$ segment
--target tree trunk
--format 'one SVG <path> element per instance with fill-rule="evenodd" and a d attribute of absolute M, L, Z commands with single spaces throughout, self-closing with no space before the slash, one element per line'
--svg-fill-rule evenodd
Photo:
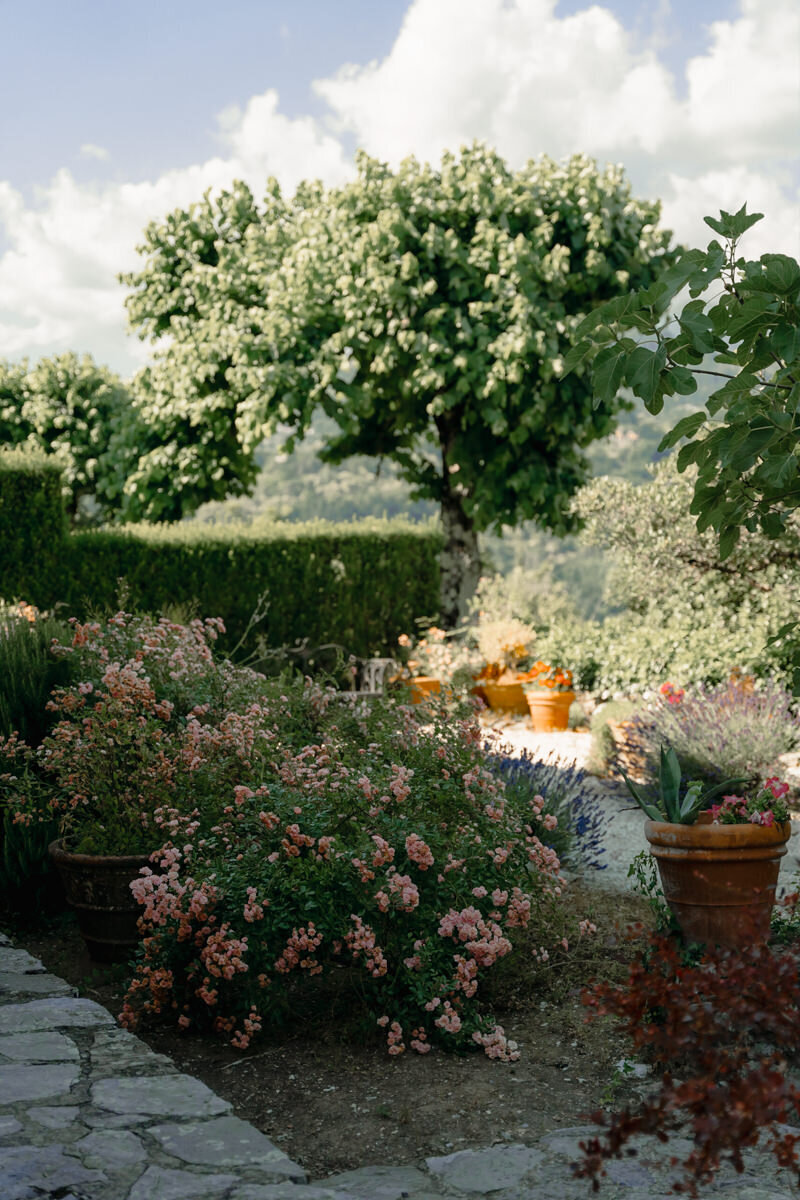
<path fill-rule="evenodd" d="M 481 567 L 477 535 L 472 521 L 463 510 L 460 496 L 449 488 L 442 497 L 441 508 L 441 517 L 445 543 L 441 556 L 440 619 L 444 629 L 454 628 L 465 611 L 480 579 Z"/>

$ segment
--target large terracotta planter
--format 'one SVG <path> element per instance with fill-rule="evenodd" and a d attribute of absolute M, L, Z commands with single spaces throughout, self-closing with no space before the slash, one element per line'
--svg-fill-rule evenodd
<path fill-rule="evenodd" d="M 132 896 L 129 884 L 139 877 L 140 868 L 149 865 L 148 856 L 98 856 L 72 853 L 65 849 L 62 840 L 50 844 L 49 854 L 62 879 L 67 899 L 76 914 L 79 928 L 91 958 L 98 962 L 125 962 L 131 957 L 141 939 L 136 922 L 142 910 Z"/>
<path fill-rule="evenodd" d="M 486 679 L 481 682 L 481 686 L 484 692 L 489 707 L 493 710 L 511 715 L 526 715 L 528 711 L 527 703 L 522 685 L 518 681 L 502 682 Z"/>
<path fill-rule="evenodd" d="M 544 690 L 530 690 L 525 693 L 533 729 L 537 732 L 546 732 L 563 731 L 568 728 L 570 707 L 575 699 L 575 693 L 571 691 L 559 692 Z"/>
<path fill-rule="evenodd" d="M 432 695 L 438 695 L 441 691 L 441 682 L 438 678 L 423 676 L 414 676 L 408 682 L 411 702 L 415 704 L 423 703 Z"/>
<path fill-rule="evenodd" d="M 709 813 L 702 813 L 695 825 L 684 825 L 646 820 L 645 834 L 658 864 L 664 894 L 687 941 L 736 948 L 767 942 L 770 932 L 770 922 L 781 860 L 791 833 L 791 823 L 767 827 L 748 824 L 713 824 Z"/>

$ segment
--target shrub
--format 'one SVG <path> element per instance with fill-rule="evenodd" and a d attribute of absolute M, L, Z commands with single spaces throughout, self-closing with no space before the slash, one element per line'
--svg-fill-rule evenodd
<path fill-rule="evenodd" d="M 69 677 L 69 664 L 51 654 L 51 643 L 64 637 L 70 631 L 65 623 L 45 614 L 41 614 L 30 605 L 7 606 L 0 603 L 0 736 L 8 737 L 14 730 L 30 745 L 37 746 L 54 719 L 45 709 L 53 686 L 66 683 Z"/>
<path fill-rule="evenodd" d="M 685 1178 L 676 1188 L 697 1197 L 697 1184 L 710 1182 L 724 1158 L 740 1173 L 743 1169 L 742 1149 L 756 1144 L 763 1130 L 770 1133 L 767 1143 L 780 1165 L 791 1170 L 798 1180 L 797 1128 L 800 1117 L 800 1090 L 786 1073 L 787 1066 L 797 1064 L 800 1038 L 800 991 L 797 948 L 779 953 L 762 946 L 739 952 L 709 951 L 694 965 L 687 965 L 674 939 L 654 934 L 646 952 L 646 963 L 634 962 L 625 985 L 595 984 L 583 997 L 593 1016 L 615 1016 L 638 1050 L 646 1051 L 662 1078 L 653 1095 L 641 1102 L 636 1110 L 613 1114 L 609 1121 L 603 1113 L 592 1114 L 597 1124 L 608 1127 L 606 1135 L 580 1144 L 584 1157 L 575 1174 L 593 1179 L 595 1189 L 607 1159 L 622 1157 L 627 1142 L 635 1135 L 650 1134 L 665 1142 L 675 1133 L 692 1138 L 693 1148 L 683 1162 Z"/>
<path fill-rule="evenodd" d="M 113 613 L 119 605 L 120 580 L 125 582 L 126 602 L 138 612 L 159 613 L 178 603 L 221 618 L 228 632 L 223 644 L 229 652 L 246 636 L 254 643 L 252 619 L 257 612 L 262 616 L 256 627 L 269 647 L 336 644 L 361 657 L 394 652 L 397 637 L 423 613 L 436 614 L 439 602 L 439 549 L 442 537 L 433 526 L 373 519 L 339 526 L 324 521 L 297 525 L 265 522 L 249 526 L 131 526 L 74 533 L 66 539 L 46 572 L 38 569 L 39 560 L 50 555 L 50 527 L 34 528 L 24 553 L 17 554 L 11 575 L 12 591 L 46 608 L 57 602 L 82 619 L 96 612 Z M 0 471 L 0 518 L 2 514 L 2 475 Z"/>
<path fill-rule="evenodd" d="M 518 1052 L 481 1006 L 480 980 L 523 937 L 540 961 L 584 931 L 562 905 L 558 857 L 535 833 L 545 808 L 541 796 L 507 802 L 502 780 L 490 769 L 472 716 L 455 719 L 441 710 L 379 702 L 366 709 L 343 709 L 331 691 L 295 682 L 280 687 L 263 680 L 256 702 L 238 715 L 237 780 L 221 797 L 222 811 L 211 829 L 198 813 L 176 813 L 171 837 L 153 874 L 146 873 L 134 890 L 143 905 L 143 949 L 122 1015 L 129 1027 L 153 1013 L 173 1014 L 180 1026 L 223 1033 L 242 1049 L 262 1026 L 289 1019 L 300 995 L 314 993 L 318 975 L 344 980 L 367 1025 L 384 1027 L 390 1054 L 410 1047 L 423 1054 L 434 1042 L 460 1049 L 478 1042 L 492 1058 L 514 1059 Z"/>
<path fill-rule="evenodd" d="M 618 723 L 626 720 L 636 711 L 636 703 L 628 700 L 607 701 L 596 708 L 591 716 L 590 727 L 592 740 L 591 759 L 592 770 L 605 775 L 614 757 L 616 742 L 609 723 Z"/>
<path fill-rule="evenodd" d="M 535 797 L 542 796 L 544 804 L 535 826 L 536 834 L 558 854 L 560 860 L 569 866 L 580 865 L 599 870 L 607 866 L 603 859 L 607 851 L 602 843 L 603 830 L 608 819 L 596 792 L 591 788 L 586 772 L 575 763 L 561 760 L 556 756 L 537 761 L 527 749 L 519 757 L 489 748 L 491 755 L 488 766 L 504 783 L 506 802 L 521 812 L 530 811 Z M 547 818 L 556 818 L 555 826 Z"/>
<path fill-rule="evenodd" d="M 658 777 L 661 745 L 673 747 L 681 762 L 685 778 L 714 784 L 733 777 L 762 778 L 773 770 L 780 755 L 790 750 L 800 742 L 800 725 L 791 695 L 774 683 L 767 683 L 757 690 L 749 680 L 734 681 L 713 689 L 698 689 L 662 694 L 632 717 L 626 728 L 625 752 L 640 761 L 646 780 L 653 781 Z"/>
<path fill-rule="evenodd" d="M 0 585 L 5 601 L 29 599 L 44 607 L 49 606 L 59 597 L 51 590 L 56 587 L 65 545 L 66 520 L 61 492 L 61 472 L 53 460 L 41 452 L 23 448 L 0 450 Z"/>
<path fill-rule="evenodd" d="M 12 736 L 0 745 L 12 768 L 0 775 L 2 812 L 30 836 L 30 852 L 44 854 L 55 813 L 66 813 L 67 827 L 92 839 L 82 849 L 118 852 L 154 847 L 153 863 L 134 888 L 142 905 L 143 946 L 124 1010 L 126 1024 L 164 1010 L 182 1026 L 224 1033 L 242 1049 L 262 1025 L 288 1018 L 323 973 L 345 982 L 372 1026 L 384 1026 L 392 1055 L 408 1046 L 422 1053 L 437 1041 L 460 1049 L 478 1042 L 492 1058 L 514 1059 L 518 1052 L 481 1005 L 480 984 L 488 969 L 511 954 L 522 937 L 538 962 L 593 928 L 570 915 L 562 901 L 558 856 L 536 833 L 550 826 L 541 796 L 528 791 L 506 800 L 503 780 L 490 770 L 474 716 L 379 701 L 372 706 L 343 706 L 336 692 L 300 680 L 276 681 L 214 659 L 208 643 L 214 623 L 195 621 L 190 627 L 120 613 L 108 622 L 74 623 L 71 645 L 62 647 L 79 682 L 55 692 L 52 702 L 61 719 L 36 753 Z"/>
<path fill-rule="evenodd" d="M 654 606 L 644 614 L 622 613 L 609 616 L 602 622 L 573 620 L 559 623 L 536 639 L 536 655 L 571 668 L 577 687 L 597 693 L 604 698 L 641 694 L 652 686 L 654 680 L 679 677 L 684 685 L 712 687 L 726 681 L 735 665 L 748 674 L 773 677 L 782 686 L 793 683 L 793 653 L 787 637 L 768 644 L 795 612 L 794 593 L 777 588 L 768 596 L 750 595 L 733 612 L 716 601 L 713 594 L 698 593 L 678 604 Z"/>
<path fill-rule="evenodd" d="M 0 905 L 5 910 L 29 916 L 51 906 L 55 898 L 60 896 L 57 879 L 51 867 L 47 852 L 48 845 L 58 834 L 58 820 L 48 808 L 49 792 L 34 764 L 31 751 L 14 733 L 7 737 L 0 736 Z M 24 800 L 24 814 L 19 816 L 21 796 Z"/>

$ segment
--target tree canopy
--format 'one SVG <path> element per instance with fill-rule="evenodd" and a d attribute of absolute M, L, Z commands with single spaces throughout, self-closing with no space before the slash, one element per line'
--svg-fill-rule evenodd
<path fill-rule="evenodd" d="M 131 325 L 157 344 L 156 362 L 137 379 L 138 405 L 154 439 L 125 485 L 128 515 L 171 520 L 194 510 L 201 501 L 249 491 L 255 478 L 255 449 L 266 434 L 282 426 L 290 449 L 306 431 L 317 409 L 336 423 L 321 457 L 336 464 L 355 454 L 392 460 L 416 496 L 440 505 L 447 549 L 443 558 L 443 618 L 453 620 L 478 578 L 477 532 L 530 519 L 559 534 L 574 526 L 569 499 L 588 475 L 585 447 L 612 431 L 621 402 L 615 394 L 593 407 L 588 379 L 576 372 L 564 379 L 563 366 L 578 322 L 598 304 L 652 283 L 672 260 L 668 233 L 658 230 L 659 205 L 636 200 L 620 167 L 601 169 L 581 155 L 559 165 L 543 157 L 514 172 L 491 150 L 477 144 L 455 156 L 446 153 L 438 170 L 409 158 L 396 170 L 359 153 L 356 180 L 338 190 L 307 183 L 288 201 L 272 180 L 261 208 L 243 184 L 146 229 L 143 270 L 124 278 L 133 290 L 128 302 Z"/>
<path fill-rule="evenodd" d="M 697 465 L 690 508 L 699 533 L 712 529 L 717 536 L 720 562 L 730 560 L 743 534 L 759 530 L 769 538 L 778 540 L 790 558 L 797 545 L 797 514 L 800 509 L 800 265 L 788 255 L 765 253 L 755 262 L 738 256 L 739 240 L 763 214 L 748 214 L 745 205 L 737 213 L 720 212 L 719 218 L 705 217 L 706 222 L 725 242 L 712 241 L 705 251 L 689 250 L 655 285 L 597 308 L 577 329 L 578 341 L 568 357 L 567 369 L 593 361 L 595 402 L 602 405 L 625 381 L 654 413 L 661 411 L 665 396 L 692 394 L 697 388 L 697 374 L 723 380 L 708 397 L 706 409 L 682 418 L 662 440 L 661 450 L 683 443 L 676 458 L 679 471 Z M 793 660 L 794 690 L 800 695 L 800 622 L 787 622 L 773 638 Z M 691 298 L 678 316 L 671 313 L 672 300 L 687 286 Z"/>
<path fill-rule="evenodd" d="M 718 534 L 720 559 L 730 556 L 743 530 L 760 528 L 770 537 L 783 537 L 792 512 L 800 508 L 800 265 L 784 254 L 763 254 L 757 262 L 738 257 L 739 239 L 763 214 L 747 214 L 745 205 L 737 213 L 704 220 L 726 242 L 711 241 L 706 251 L 690 250 L 652 286 L 599 307 L 577 327 L 578 342 L 566 360 L 568 369 L 592 360 L 595 402 L 602 406 L 626 382 L 652 412 L 660 412 L 666 396 L 693 394 L 697 389 L 697 374 L 722 379 L 706 401 L 706 409 L 682 418 L 663 439 L 659 449 L 668 449 L 685 439 L 678 454 L 678 469 L 698 465 L 691 507 L 699 532 L 711 528 Z M 671 302 L 687 286 L 691 298 L 679 315 L 672 315 Z"/>
<path fill-rule="evenodd" d="M 72 524 L 99 522 L 112 516 L 119 507 L 124 479 L 132 462 L 133 448 L 137 441 L 130 393 L 119 377 L 107 368 L 96 364 L 89 354 L 79 358 L 71 352 L 41 360 L 31 366 L 26 359 L 17 364 L 0 361 L 0 444 L 33 446 L 55 456 L 63 470 L 65 505 Z"/>

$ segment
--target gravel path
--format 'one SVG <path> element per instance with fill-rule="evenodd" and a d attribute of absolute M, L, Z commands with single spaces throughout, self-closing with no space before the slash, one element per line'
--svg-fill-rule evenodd
<path fill-rule="evenodd" d="M 620 783 L 591 775 L 588 783 L 596 792 L 608 819 L 604 829 L 603 842 L 606 850 L 605 861 L 607 865 L 603 871 L 585 871 L 583 877 L 594 886 L 611 891 L 632 890 L 632 882 L 626 875 L 634 856 L 649 847 L 644 835 L 644 815 Z M 544 734 L 534 732 L 526 718 L 516 721 L 486 723 L 487 734 L 498 739 L 499 744 L 508 746 L 513 754 L 528 752 L 538 759 L 554 758 L 586 769 L 591 753 L 591 736 L 588 732 L 572 731 Z M 792 818 L 793 829 L 786 856 L 782 862 L 778 894 L 796 890 L 800 885 L 800 813 Z"/>

